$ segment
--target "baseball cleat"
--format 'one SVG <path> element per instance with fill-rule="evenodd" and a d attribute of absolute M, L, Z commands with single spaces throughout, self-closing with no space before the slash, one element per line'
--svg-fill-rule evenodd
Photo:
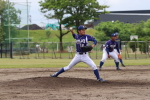
<path fill-rule="evenodd" d="M 99 67 L 99 70 L 103 69 L 102 68 L 102 67 L 103 66 Z"/>
<path fill-rule="evenodd" d="M 122 67 L 126 67 L 123 63 L 122 66 Z"/>
<path fill-rule="evenodd" d="M 54 75 L 50 75 L 50 77 L 57 77 L 56 74 L 52 74 Z"/>
<path fill-rule="evenodd" d="M 102 79 L 102 78 L 98 79 L 97 81 L 103 82 L 107 81 Z"/>
<path fill-rule="evenodd" d="M 117 70 L 123 70 L 119 68 L 119 67 L 117 68 L 115 69 Z"/>

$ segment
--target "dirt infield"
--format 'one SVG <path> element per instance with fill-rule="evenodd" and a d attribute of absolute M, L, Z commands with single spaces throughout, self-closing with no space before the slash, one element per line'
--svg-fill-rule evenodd
<path fill-rule="evenodd" d="M 150 100 L 150 66 L 129 66 L 127 67 L 119 67 L 123 69 L 124 70 L 119 71 L 115 70 L 115 67 L 103 67 L 103 70 L 100 71 L 101 77 L 107 81 L 103 83 L 96 81 L 95 77 L 91 68 L 90 67 L 84 68 L 73 68 L 70 70 L 62 74 L 57 78 L 55 78 L 49 77 L 49 74 L 53 74 L 55 72 L 59 70 L 59 68 L 45 68 L 15 69 L 0 69 L 0 100 Z"/>

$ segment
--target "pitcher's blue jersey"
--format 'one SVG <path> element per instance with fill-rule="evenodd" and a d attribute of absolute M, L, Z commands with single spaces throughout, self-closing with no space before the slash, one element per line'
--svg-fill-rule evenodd
<path fill-rule="evenodd" d="M 107 41 L 105 45 L 108 56 L 110 51 L 111 52 L 115 50 L 113 49 L 117 49 L 118 53 L 120 53 L 119 50 L 118 43 L 115 41 L 114 41 L 111 40 Z"/>
<path fill-rule="evenodd" d="M 84 34 L 86 35 L 72 34 L 74 38 L 75 40 L 76 38 L 76 52 L 82 52 L 82 51 L 81 47 L 86 46 L 88 45 L 88 41 L 93 41 L 96 46 L 97 42 L 95 38 L 89 35 Z"/>

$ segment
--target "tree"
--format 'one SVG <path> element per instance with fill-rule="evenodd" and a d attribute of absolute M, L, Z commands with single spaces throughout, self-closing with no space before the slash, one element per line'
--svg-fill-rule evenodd
<path fill-rule="evenodd" d="M 68 23 L 68 25 L 74 26 L 75 24 L 76 28 L 76 31 L 79 25 L 83 25 L 86 21 L 91 20 L 99 19 L 98 18 L 98 16 L 103 13 L 107 13 L 107 11 L 103 10 L 105 11 L 101 12 L 99 11 L 102 10 L 107 7 L 109 6 L 107 6 L 103 5 L 105 6 L 99 5 L 100 4 L 96 1 L 98 0 L 65 0 L 64 2 L 66 5 L 66 9 L 65 7 L 66 13 L 67 15 L 68 13 L 68 17 L 65 18 L 62 23 Z"/>
<path fill-rule="evenodd" d="M 21 10 L 15 8 L 14 3 L 8 2 L 6 2 L 5 5 L 5 9 L 3 13 L 4 28 L 5 34 L 6 32 L 5 37 L 8 38 L 9 36 L 9 30 L 11 34 L 10 33 L 10 38 L 15 38 L 18 34 L 17 27 L 17 23 L 18 25 L 21 21 L 18 15 L 19 14 L 21 14 Z"/>
<path fill-rule="evenodd" d="M 95 32 L 94 37 L 96 37 L 98 41 L 106 41 L 110 39 L 110 37 L 106 36 L 107 35 L 103 32 Z"/>
<path fill-rule="evenodd" d="M 132 29 L 133 25 L 129 23 L 123 23 L 117 27 L 121 26 L 120 27 L 120 30 L 118 31 L 119 35 L 119 38 L 123 41 L 130 41 L 130 35 L 134 34 L 133 33 L 132 31 L 134 31 Z"/>
<path fill-rule="evenodd" d="M 136 52 L 138 47 L 138 43 L 136 41 L 138 40 L 136 39 L 131 40 L 135 42 L 130 42 L 129 45 L 133 52 Z"/>
<path fill-rule="evenodd" d="M 4 10 L 5 6 L 4 7 L 5 3 L 3 0 L 0 0 L 0 42 L 4 41 L 4 28 L 3 15 Z"/>
<path fill-rule="evenodd" d="M 150 39 L 149 36 L 146 36 L 142 38 L 137 39 L 139 40 L 137 41 L 141 41 L 143 42 L 139 42 L 139 49 L 141 52 L 142 53 L 147 53 L 149 50 L 149 43 L 147 41 Z"/>
<path fill-rule="evenodd" d="M 150 36 L 150 19 L 148 19 L 144 24 L 144 31 L 147 36 Z"/>
<path fill-rule="evenodd" d="M 110 39 L 110 35 L 115 32 L 114 30 L 114 26 L 112 22 L 110 21 L 106 22 L 102 22 L 98 24 L 98 25 L 93 28 L 96 28 L 94 29 L 98 31 L 93 35 L 98 39 L 96 40 L 103 41 L 108 41 L 106 40 Z M 119 29 L 115 29 L 117 30 Z M 117 32 L 119 31 L 115 31 Z"/>
<path fill-rule="evenodd" d="M 63 47 L 62 40 L 63 36 L 64 36 L 70 32 L 68 31 L 64 33 L 63 32 L 61 26 L 62 20 L 63 22 L 63 16 L 64 18 L 66 5 L 64 2 L 66 1 L 62 0 L 43 0 L 45 1 L 41 1 L 39 2 L 41 7 L 41 12 L 44 13 L 48 13 L 50 14 L 45 14 L 45 17 L 49 19 L 53 19 L 51 18 L 57 19 L 59 24 L 59 28 L 60 34 L 59 35 L 55 35 L 59 38 L 60 42 L 60 51 L 63 51 Z M 53 11 L 54 13 L 52 16 L 52 12 L 49 11 Z"/>
<path fill-rule="evenodd" d="M 3 6 L 0 6 L 2 9 L 0 9 L 1 23 L 1 31 L 0 38 L 1 36 L 4 38 L 0 39 L 1 42 L 5 40 L 3 39 L 6 37 L 8 37 L 8 32 L 10 28 L 11 37 L 15 37 L 17 34 L 18 33 L 16 29 L 16 24 L 19 24 L 21 21 L 18 16 L 17 14 L 20 14 L 21 12 L 20 10 L 16 10 L 16 8 L 15 8 L 13 3 L 0 0 L 1 3 L 3 3 Z M 4 35 L 5 33 L 5 36 Z"/>
<path fill-rule="evenodd" d="M 138 35 L 138 37 L 143 37 L 147 34 L 144 32 L 144 23 L 146 22 L 142 21 L 140 23 L 136 23 L 133 28 L 134 28 L 134 32 L 133 35 Z"/>
<path fill-rule="evenodd" d="M 130 39 L 130 35 L 132 34 L 132 30 L 131 30 L 133 26 L 132 24 L 120 22 L 121 21 L 117 21 L 113 22 L 109 21 L 107 22 L 102 22 L 98 24 L 98 25 L 94 27 L 97 32 L 93 35 L 100 41 L 106 41 L 109 37 L 110 39 L 110 35 L 116 32 L 120 33 L 119 34 L 119 38 L 123 41 L 129 41 Z"/>

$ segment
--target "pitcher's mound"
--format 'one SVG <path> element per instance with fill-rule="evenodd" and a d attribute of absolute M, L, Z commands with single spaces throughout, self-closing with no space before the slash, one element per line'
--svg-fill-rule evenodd
<path fill-rule="evenodd" d="M 90 87 L 101 86 L 102 82 L 99 82 L 93 79 L 94 80 L 90 79 L 75 78 L 61 77 L 56 77 L 58 78 L 52 77 L 37 77 L 33 78 L 29 78 L 25 79 L 17 80 L 7 83 L 6 84 L 10 86 L 22 87 L 37 88 L 49 88 L 53 89 L 60 88 L 58 89 L 63 88 L 75 88 L 86 87 Z"/>

